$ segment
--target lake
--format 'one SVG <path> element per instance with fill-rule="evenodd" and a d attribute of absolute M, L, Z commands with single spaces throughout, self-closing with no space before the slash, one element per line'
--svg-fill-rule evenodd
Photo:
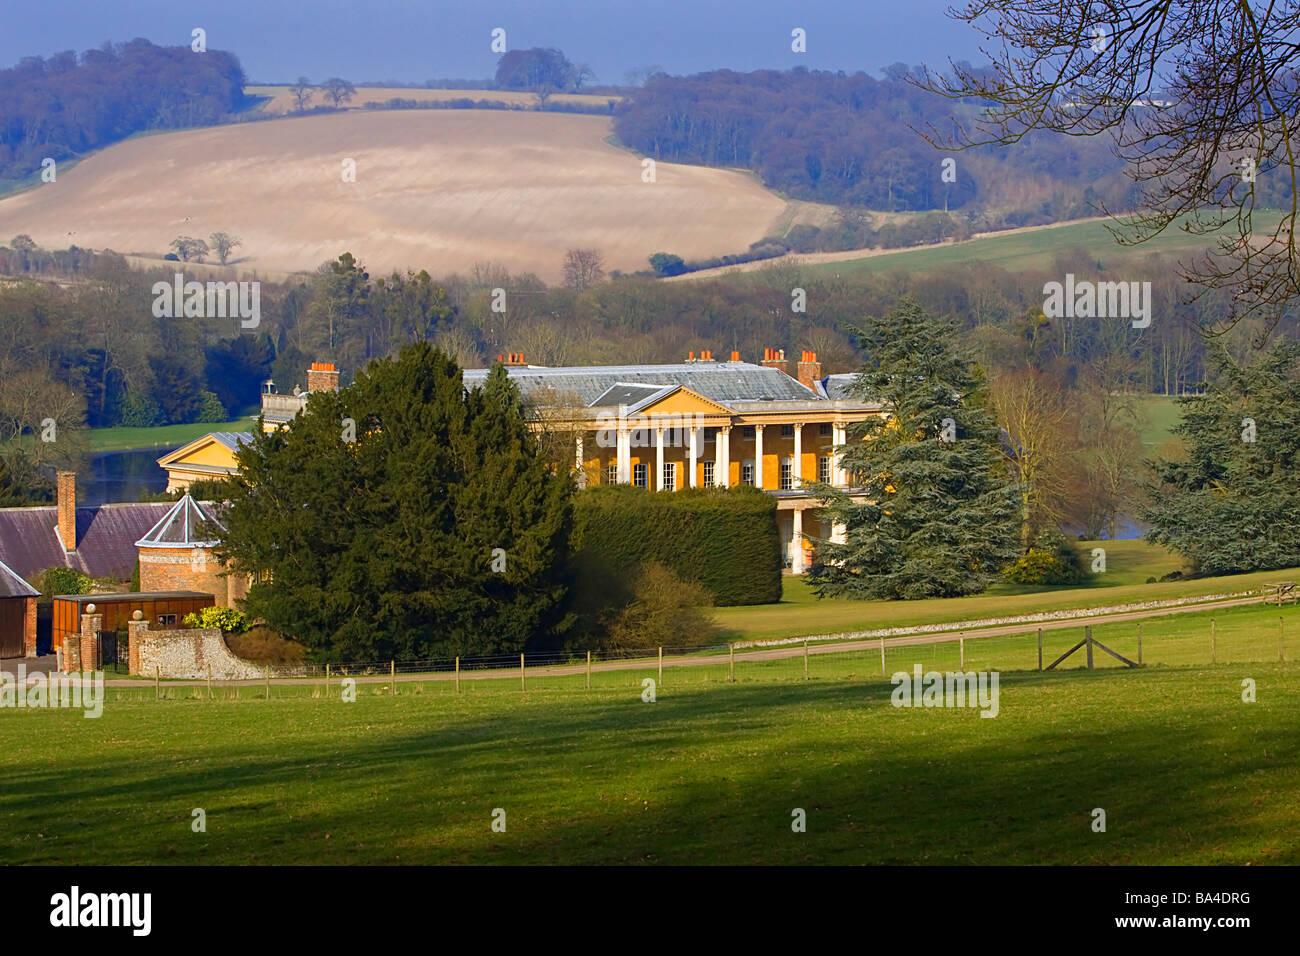
<path fill-rule="evenodd" d="M 167 474 L 157 463 L 157 459 L 181 446 L 156 446 L 149 449 L 92 453 L 86 457 L 86 471 L 79 476 L 77 493 L 78 507 L 92 507 L 107 503 L 138 502 L 142 494 L 163 492 L 167 487 Z"/>

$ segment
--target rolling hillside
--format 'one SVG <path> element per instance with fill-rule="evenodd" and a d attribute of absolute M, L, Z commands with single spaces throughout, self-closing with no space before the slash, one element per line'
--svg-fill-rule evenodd
<path fill-rule="evenodd" d="M 360 109 L 368 102 L 384 103 L 393 98 L 428 103 L 446 102 L 465 99 L 498 102 L 521 108 L 532 108 L 537 102 L 537 96 L 531 92 L 508 90 L 429 89 L 398 87 L 357 87 L 352 99 L 342 104 L 343 109 Z M 245 86 L 245 93 L 250 96 L 269 97 L 268 101 L 261 105 L 261 111 L 273 114 L 286 114 L 296 110 L 296 101 L 288 86 L 279 85 L 251 86 Z M 611 100 L 621 100 L 619 96 L 557 93 L 551 97 L 551 102 L 602 108 L 606 108 Z M 307 108 L 330 104 L 322 92 L 316 91 Z"/>
<path fill-rule="evenodd" d="M 607 269 L 637 270 L 658 250 L 696 259 L 741 251 L 787 217 L 787 203 L 741 172 L 659 163 L 655 184 L 642 183 L 640 158 L 608 144 L 609 120 L 600 117 L 527 111 L 356 111 L 186 131 L 131 139 L 91 156 L 50 183 L 0 201 L 0 236 L 27 233 L 47 249 L 76 245 L 161 258 L 173 237 L 225 231 L 243 238 L 235 263 L 241 272 L 307 271 L 349 250 L 375 272 L 411 267 L 445 275 L 489 260 L 557 282 L 565 248 L 594 247 L 603 252 Z M 356 159 L 356 182 L 342 182 L 342 159 Z"/>

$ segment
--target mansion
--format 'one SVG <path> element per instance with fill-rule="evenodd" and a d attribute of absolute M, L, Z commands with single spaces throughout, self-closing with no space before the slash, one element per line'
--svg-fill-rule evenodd
<path fill-rule="evenodd" d="M 808 494 L 804 482 L 817 481 L 848 490 L 848 480 L 838 461 L 849 426 L 881 412 L 879 406 L 848 396 L 853 375 L 824 375 L 815 353 L 804 351 L 792 370 L 782 350 L 769 349 L 760 363 L 743 362 L 734 350 L 727 361 L 715 360 L 708 350 L 677 364 L 580 367 L 545 367 L 526 364 L 522 353 L 498 357 L 533 411 L 533 428 L 572 439 L 574 473 L 580 486 L 625 483 L 663 492 L 696 487 L 750 485 L 777 498 L 777 517 L 787 566 L 797 574 L 807 569 L 809 546 L 804 536 L 842 540 L 843 528 L 832 528 L 821 516 L 820 502 Z M 158 459 L 169 475 L 168 490 L 183 488 L 198 479 L 223 477 L 235 471 L 235 452 L 247 434 L 214 432 Z M 286 425 L 304 407 L 311 392 L 338 388 L 339 373 L 331 363 L 313 363 L 307 374 L 307 388 L 284 396 L 268 381 L 262 396 L 263 427 L 269 430 Z M 490 369 L 468 369 L 463 372 L 466 388 L 483 383 Z"/>

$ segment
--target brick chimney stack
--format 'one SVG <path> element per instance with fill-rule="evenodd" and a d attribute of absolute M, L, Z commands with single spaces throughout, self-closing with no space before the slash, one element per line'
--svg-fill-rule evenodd
<path fill-rule="evenodd" d="M 59 471 L 56 476 L 57 494 L 57 533 L 64 550 L 70 552 L 75 551 L 77 546 L 76 505 L 76 474 L 72 471 Z"/>
<path fill-rule="evenodd" d="M 327 363 L 313 362 L 309 368 L 307 378 L 307 392 L 337 391 L 339 383 L 339 372 L 333 363 Z"/>
<path fill-rule="evenodd" d="M 815 382 L 819 381 L 822 377 L 822 366 L 817 360 L 817 356 L 815 352 L 803 350 L 798 365 L 798 381 L 811 389 L 816 390 Z"/>
<path fill-rule="evenodd" d="M 766 367 L 778 369 L 788 375 L 788 367 L 784 350 L 768 348 L 764 350 L 764 358 L 760 365 Z"/>

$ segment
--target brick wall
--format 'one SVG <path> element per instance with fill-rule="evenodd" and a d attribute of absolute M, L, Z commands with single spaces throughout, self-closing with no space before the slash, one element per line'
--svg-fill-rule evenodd
<path fill-rule="evenodd" d="M 26 657 L 33 658 L 37 656 L 37 597 L 30 597 L 26 599 L 24 633 L 24 652 Z"/>
<path fill-rule="evenodd" d="M 235 606 L 235 602 L 246 597 L 248 588 L 246 577 L 239 575 L 223 575 L 224 567 L 211 549 L 197 548 L 139 548 L 140 572 L 140 590 L 144 592 L 189 590 L 212 593 L 216 604 L 229 607 Z"/>

